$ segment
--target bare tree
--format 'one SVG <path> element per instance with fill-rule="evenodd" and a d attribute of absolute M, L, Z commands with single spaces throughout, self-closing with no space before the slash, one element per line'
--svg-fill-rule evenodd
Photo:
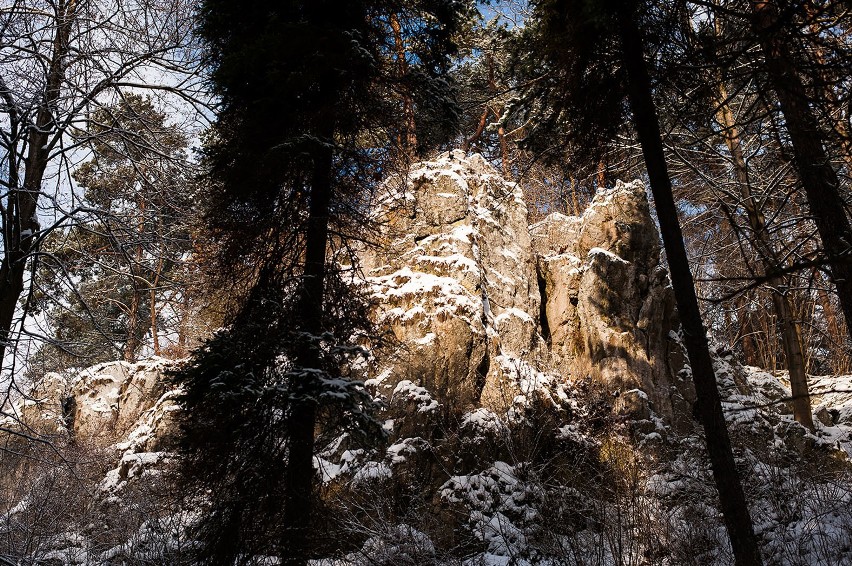
<path fill-rule="evenodd" d="M 86 126 L 94 112 L 117 102 L 125 91 L 146 89 L 178 102 L 185 116 L 200 116 L 205 111 L 204 96 L 197 71 L 199 58 L 192 39 L 192 2 L 188 0 L 132 0 L 118 4 L 101 0 L 16 0 L 0 9 L 0 189 L 2 247 L 0 269 L 0 357 L 14 368 L 13 352 L 28 315 L 28 301 L 18 304 L 35 275 L 41 244 L 53 228 L 70 225 L 83 208 L 68 178 L 75 163 L 85 158 L 93 129 Z M 121 128 L 110 128 L 113 134 Z"/>

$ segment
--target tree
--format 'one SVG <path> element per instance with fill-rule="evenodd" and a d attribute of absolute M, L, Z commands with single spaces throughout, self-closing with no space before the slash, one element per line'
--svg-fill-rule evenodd
<path fill-rule="evenodd" d="M 796 158 L 795 136 L 773 78 L 764 40 L 755 32 L 753 2 L 728 1 L 685 5 L 683 44 L 666 50 L 680 53 L 663 73 L 671 80 L 663 97 L 670 129 L 678 133 L 669 136 L 672 157 L 681 162 L 681 195 L 693 208 L 711 206 L 729 222 L 735 246 L 744 252 L 735 269 L 728 252 L 721 252 L 712 268 L 707 295 L 722 303 L 742 292 L 768 299 L 766 307 L 745 310 L 746 298 L 740 297 L 740 307 L 722 309 L 736 317 L 746 337 L 742 340 L 750 362 L 776 368 L 774 346 L 768 346 L 769 355 L 754 356 L 756 343 L 748 336 L 760 331 L 753 323 L 771 328 L 777 325 L 786 366 L 790 374 L 795 419 L 813 430 L 806 371 L 826 371 L 815 362 L 838 342 L 838 320 L 829 295 L 819 286 L 823 269 L 829 276 L 849 261 L 842 256 L 842 233 L 834 232 L 833 251 L 821 244 L 820 211 L 813 208 L 813 192 L 805 191 L 802 162 L 821 163 L 825 179 L 834 175 L 835 190 L 846 158 L 844 128 L 836 119 L 837 101 L 845 97 L 842 77 L 848 76 L 849 47 L 839 40 L 848 18 L 836 3 L 780 2 L 771 33 L 784 38 L 784 67 L 792 82 L 782 82 L 788 100 L 795 98 L 810 116 L 805 131 L 822 146 L 823 154 Z M 817 209 L 832 201 L 834 219 L 828 222 L 841 231 L 846 217 L 841 192 L 827 191 Z M 818 315 L 801 317 L 795 313 L 800 302 L 815 305 Z M 830 353 L 832 366 L 843 366 L 845 355 Z M 814 332 L 814 324 L 823 326 L 821 332 Z"/>
<path fill-rule="evenodd" d="M 196 54 L 190 34 L 192 3 L 182 0 L 155 2 L 140 0 L 118 6 L 112 2 L 73 0 L 14 2 L 0 10 L 0 51 L 4 60 L 0 73 L 0 137 L 2 176 L 2 249 L 0 261 L 0 356 L 3 360 L 17 338 L 15 325 L 24 330 L 29 307 L 26 303 L 19 309 L 18 301 L 32 277 L 24 277 L 51 229 L 66 225 L 80 210 L 74 195 L 69 193 L 67 173 L 90 139 L 77 129 L 90 113 L 119 99 L 124 88 L 145 88 L 155 92 L 175 94 L 193 105 L 200 104 L 193 82 Z M 161 83 L 144 79 L 156 76 L 165 77 Z"/>
<path fill-rule="evenodd" d="M 716 49 L 724 32 L 724 21 L 713 18 L 704 19 L 693 13 L 684 26 L 682 56 L 674 68 L 681 77 L 669 96 L 661 97 L 672 101 L 666 114 L 679 134 L 671 136 L 672 155 L 687 172 L 680 176 L 688 188 L 680 192 L 693 206 L 711 206 L 726 219 L 739 249 L 743 251 L 740 274 L 754 275 L 755 280 L 763 280 L 771 298 L 771 310 L 775 316 L 791 385 L 794 418 L 813 432 L 814 428 L 806 373 L 807 367 L 801 330 L 793 310 L 793 276 L 789 273 L 790 250 L 778 242 L 780 227 L 787 216 L 781 216 L 781 210 L 771 210 L 771 202 L 785 202 L 778 185 L 774 197 L 759 171 L 751 171 L 747 162 L 746 146 L 742 134 L 743 128 L 765 126 L 770 118 L 762 105 L 746 105 L 739 96 L 731 95 L 722 56 Z M 730 252 L 723 252 L 712 268 L 720 277 L 730 272 Z M 676 88 L 685 83 L 698 84 L 705 81 L 711 68 L 713 79 L 705 89 Z M 778 155 L 771 148 L 771 139 L 761 152 L 762 157 Z M 757 259 L 755 268 L 748 267 L 753 255 Z M 735 89 L 739 91 L 740 83 L 733 83 Z M 773 165 L 783 171 L 776 160 Z M 709 229 L 703 222 L 700 229 Z M 756 134 L 751 139 L 762 140 Z M 719 224 L 714 218 L 709 224 Z M 754 164 L 758 157 L 751 155 Z"/>
<path fill-rule="evenodd" d="M 752 28 L 762 50 L 764 68 L 777 97 L 787 133 L 792 145 L 794 159 L 812 216 L 819 232 L 829 265 L 829 272 L 847 322 L 847 332 L 852 336 L 852 289 L 852 226 L 849 220 L 846 202 L 842 195 L 838 176 L 825 149 L 826 136 L 822 130 L 811 106 L 813 97 L 809 95 L 802 76 L 801 66 L 793 54 L 798 51 L 790 39 L 790 28 L 795 28 L 794 10 L 788 10 L 783 19 L 776 2 L 769 0 L 750 0 Z"/>
<path fill-rule="evenodd" d="M 188 282 L 182 281 L 181 264 L 192 250 L 193 201 L 195 197 L 194 166 L 186 159 L 187 139 L 174 125 L 166 125 L 166 115 L 155 108 L 151 99 L 129 93 L 116 105 L 99 109 L 91 115 L 85 135 L 92 139 L 92 158 L 76 169 L 72 176 L 83 190 L 81 201 L 88 214 L 66 230 L 56 230 L 43 242 L 32 304 L 33 312 L 45 311 L 55 330 L 54 342 L 39 350 L 38 369 L 55 369 L 110 360 L 119 354 L 127 361 L 135 361 L 146 334 L 150 334 L 152 354 L 161 356 L 161 331 L 166 330 L 162 314 L 169 316 L 172 333 L 179 334 Z"/>
<path fill-rule="evenodd" d="M 235 3 L 224 0 L 207 0 L 200 9 L 200 32 L 207 43 L 212 82 L 221 104 L 208 155 L 213 186 L 207 205 L 207 220 L 222 245 L 221 265 L 233 279 L 239 307 L 227 330 L 211 341 L 177 377 L 187 390 L 184 400 L 193 419 L 184 425 L 191 456 L 187 469 L 203 466 L 201 481 L 223 486 L 214 512 L 205 526 L 208 542 L 199 560 L 229 562 L 248 550 L 277 554 L 288 564 L 305 564 L 310 554 L 309 530 L 314 473 L 312 464 L 316 431 L 329 423 L 317 418 L 342 407 L 347 415 L 362 415 L 366 397 L 358 382 L 347 379 L 347 360 L 363 351 L 356 342 L 370 334 L 355 293 L 344 284 L 345 275 L 333 260 L 335 252 L 356 234 L 375 184 L 398 159 L 399 140 L 411 140 L 411 104 L 394 95 L 404 91 L 415 106 L 420 100 L 446 108 L 451 101 L 448 81 L 443 80 L 452 46 L 450 39 L 470 7 L 451 0 L 365 2 L 304 1 Z M 252 531 L 253 519 L 283 510 L 279 530 Z M 220 416 L 237 408 L 246 411 L 251 427 L 230 427 L 232 420 Z M 410 35 L 408 64 L 399 65 L 398 41 L 408 39 Z M 418 144 L 426 137 L 417 132 Z"/>
<path fill-rule="evenodd" d="M 545 131 L 565 127 L 577 137 L 596 131 L 601 142 L 614 134 L 624 113 L 623 100 L 627 99 L 643 154 L 669 266 L 685 343 L 696 387 L 698 415 L 704 428 L 711 465 L 736 563 L 740 565 L 760 564 L 761 560 L 746 501 L 738 476 L 723 414 L 705 331 L 699 309 L 666 163 L 653 95 L 654 91 L 645 60 L 646 42 L 643 31 L 665 37 L 671 30 L 671 15 L 664 8 L 658 12 L 645 3 L 631 0 L 594 3 L 583 0 L 544 0 L 535 3 L 536 20 L 525 40 L 532 44 L 532 58 L 546 60 L 537 89 L 558 103 L 549 109 L 542 123 L 548 126 Z"/>

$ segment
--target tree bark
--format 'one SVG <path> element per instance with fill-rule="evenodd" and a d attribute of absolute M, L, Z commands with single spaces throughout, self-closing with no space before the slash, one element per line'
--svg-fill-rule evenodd
<path fill-rule="evenodd" d="M 754 566 L 762 563 L 748 508 L 735 463 L 721 404 L 704 327 L 699 310 L 693 279 L 689 266 L 667 168 L 651 85 L 644 58 L 644 45 L 631 10 L 622 7 L 618 14 L 622 43 L 622 57 L 628 80 L 628 94 L 634 122 L 642 149 L 657 212 L 684 336 L 684 341 L 692 369 L 696 390 L 698 414 L 703 425 L 713 473 L 728 534 L 737 566 Z"/>
<path fill-rule="evenodd" d="M 828 258 L 832 282 L 836 288 L 850 338 L 852 338 L 852 257 L 852 228 L 846 213 L 846 204 L 841 195 L 838 177 L 823 146 L 824 138 L 815 115 L 809 105 L 809 99 L 803 82 L 797 71 L 796 61 L 791 56 L 791 47 L 778 20 L 778 9 L 772 0 L 751 0 L 752 16 L 752 27 L 759 40 L 764 56 L 764 65 L 776 94 L 793 148 L 794 162 L 800 176 L 810 211 L 816 225 Z"/>
<path fill-rule="evenodd" d="M 142 279 L 140 275 L 144 251 L 141 243 L 145 232 L 145 219 L 146 201 L 139 195 L 136 202 L 139 215 L 137 226 L 137 236 L 140 240 L 134 247 L 134 257 L 131 261 L 129 274 L 133 289 L 126 327 L 127 339 L 123 353 L 124 360 L 128 362 L 134 362 L 141 344 L 139 311 L 143 298 L 143 289 L 139 286 Z"/>
<path fill-rule="evenodd" d="M 744 361 L 749 365 L 760 365 L 761 360 L 755 343 L 754 336 L 755 332 L 751 313 L 748 308 L 747 300 L 745 295 L 740 295 L 736 302 L 736 306 L 738 314 L 739 324 L 738 335 L 741 341 Z"/>
<path fill-rule="evenodd" d="M 135 362 L 136 354 L 140 344 L 137 332 L 138 326 L 140 301 L 141 302 L 140 292 L 136 287 L 136 277 L 131 269 L 131 276 L 133 280 L 134 287 L 131 298 L 131 303 L 128 311 L 127 336 L 123 352 L 123 360 L 129 362 Z"/>
<path fill-rule="evenodd" d="M 312 378 L 305 377 L 300 383 L 294 384 L 294 393 L 287 424 L 289 447 L 288 461 L 285 476 L 285 507 L 283 519 L 285 530 L 283 563 L 292 566 L 305 566 L 309 557 L 309 531 L 314 475 L 313 464 L 316 418 L 316 405 L 312 397 L 318 385 Z M 318 149 L 315 159 L 310 196 L 309 216 L 305 244 L 305 264 L 298 316 L 303 330 L 310 335 L 319 336 L 323 330 L 323 308 L 330 198 L 332 193 L 331 176 L 333 154 L 329 148 Z M 321 359 L 315 346 L 306 344 L 297 362 L 301 368 L 320 369 Z"/>
<path fill-rule="evenodd" d="M 150 310 L 150 330 L 152 337 L 152 347 L 154 356 L 160 356 L 161 350 L 159 340 L 159 335 L 157 325 L 157 316 L 158 312 L 156 303 L 157 299 L 156 294 L 162 272 L 163 264 L 163 258 L 161 257 L 157 260 L 157 265 L 149 292 Z"/>
<path fill-rule="evenodd" d="M 405 122 L 405 136 L 404 140 L 400 139 L 400 146 L 407 155 L 412 156 L 416 154 L 417 146 L 416 125 L 413 100 L 410 94 L 405 91 L 402 95 L 403 103 L 403 115 Z M 405 46 L 402 34 L 401 25 L 397 14 L 393 13 L 390 16 L 390 23 L 394 38 L 395 55 L 397 64 L 397 70 L 399 78 L 405 77 L 408 72 L 408 63 L 406 59 Z"/>
<path fill-rule="evenodd" d="M 753 242 L 759 253 L 764 272 L 769 275 L 779 272 L 781 267 L 778 255 L 767 231 L 765 217 L 751 191 L 751 185 L 740 136 L 733 113 L 727 101 L 728 95 L 724 85 L 720 79 L 717 120 L 723 128 L 722 134 L 732 158 L 736 181 L 748 220 L 754 236 Z M 790 381 L 794 419 L 811 431 L 815 431 L 806 372 L 806 364 L 802 345 L 801 330 L 793 315 L 792 309 L 785 290 L 787 286 L 781 277 L 774 277 L 768 281 L 777 320 Z"/>
<path fill-rule="evenodd" d="M 56 21 L 51 57 L 47 71 L 43 99 L 36 116 L 34 127 L 30 128 L 27 157 L 25 163 L 23 187 L 10 186 L 3 222 L 3 257 L 0 263 L 0 363 L 2 363 L 13 336 L 12 327 L 18 300 L 23 292 L 26 264 L 34 245 L 39 226 L 36 207 L 49 157 L 51 141 L 50 137 L 55 131 L 54 109 L 59 100 L 65 75 L 64 59 L 67 54 L 71 29 L 76 13 L 76 0 L 60 0 L 56 6 Z M 15 159 L 10 155 L 10 162 Z"/>

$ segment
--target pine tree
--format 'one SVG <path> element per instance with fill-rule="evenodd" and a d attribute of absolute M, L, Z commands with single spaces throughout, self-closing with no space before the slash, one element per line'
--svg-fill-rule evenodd
<path fill-rule="evenodd" d="M 166 115 L 156 109 L 150 99 L 128 94 L 119 104 L 94 111 L 81 135 L 91 139 L 92 157 L 72 173 L 82 191 L 81 202 L 88 214 L 64 230 L 54 230 L 42 245 L 43 252 L 31 305 L 34 312 L 45 312 L 47 322 L 55 329 L 53 340 L 40 349 L 36 358 L 30 361 L 30 371 L 53 371 L 110 360 L 119 355 L 127 361 L 135 361 L 146 335 L 150 335 L 152 354 L 161 355 L 160 333 L 168 327 L 176 332 L 186 285 L 181 276 L 181 263 L 192 248 L 191 229 L 194 192 L 193 165 L 186 159 L 187 139 L 175 126 L 166 124 Z"/>
<path fill-rule="evenodd" d="M 221 265 L 234 279 L 239 308 L 228 329 L 212 340 L 176 378 L 186 387 L 188 471 L 201 472 L 200 484 L 217 486 L 217 502 L 203 527 L 207 544 L 198 559 L 211 563 L 231 562 L 246 551 L 280 556 L 285 564 L 305 564 L 311 552 L 310 519 L 314 472 L 312 463 L 316 431 L 328 429 L 327 414 L 342 414 L 368 428 L 371 420 L 363 414 L 369 402 L 358 382 L 348 378 L 346 362 L 363 351 L 354 340 L 370 334 L 363 304 L 345 283 L 346 275 L 334 261 L 334 254 L 349 238 L 358 237 L 371 190 L 400 156 L 400 139 L 411 139 L 411 105 L 450 107 L 452 89 L 443 78 L 452 49 L 450 38 L 469 11 L 467 4 L 450 0 L 368 2 L 364 1 L 250 1 L 207 0 L 200 9 L 200 31 L 207 43 L 213 85 L 222 102 L 208 154 L 213 187 L 207 201 L 207 220 L 222 246 Z M 400 73 L 396 31 L 417 38 L 409 43 L 410 60 Z M 280 523 L 260 520 L 281 516 Z M 400 105 L 400 91 L 410 97 Z"/>

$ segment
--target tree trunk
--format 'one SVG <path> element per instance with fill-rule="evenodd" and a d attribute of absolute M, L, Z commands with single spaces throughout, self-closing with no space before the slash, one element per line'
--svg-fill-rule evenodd
<path fill-rule="evenodd" d="M 131 271 L 131 276 L 134 282 L 134 287 L 131 298 L 131 303 L 128 311 L 127 336 L 123 352 L 123 360 L 129 362 L 134 362 L 136 357 L 136 353 L 139 347 L 140 343 L 137 333 L 138 329 L 139 311 L 141 301 L 140 292 L 135 288 L 136 282 L 135 277 Z"/>
<path fill-rule="evenodd" d="M 571 202 L 573 206 L 573 214 L 578 216 L 581 214 L 579 202 L 577 194 L 578 192 L 578 183 L 576 178 L 572 175 L 569 176 L 571 191 Z"/>
<path fill-rule="evenodd" d="M 806 372 L 806 362 L 802 346 L 800 329 L 794 318 L 788 297 L 775 287 L 772 293 L 773 303 L 781 330 L 782 343 L 789 375 L 794 415 L 795 420 L 813 432 L 815 428 L 812 416 L 812 410 Z"/>
<path fill-rule="evenodd" d="M 403 115 L 405 122 L 405 137 L 404 141 L 400 139 L 400 146 L 407 155 L 412 156 L 416 154 L 417 146 L 416 126 L 414 108 L 412 97 L 406 92 L 402 93 L 403 103 Z M 398 17 L 394 12 L 390 16 L 390 23 L 394 38 L 395 55 L 397 64 L 397 71 L 399 78 L 404 78 L 408 71 L 408 64 L 406 59 L 405 46 L 402 35 L 401 25 Z"/>
<path fill-rule="evenodd" d="M 705 331 L 699 309 L 692 275 L 689 266 L 667 168 L 651 85 L 644 58 L 644 45 L 631 9 L 621 8 L 618 12 L 622 43 L 622 56 L 628 80 L 628 94 L 634 122 L 642 149 L 656 208 L 683 331 L 685 344 L 692 369 L 696 389 L 698 414 L 703 425 L 714 478 L 719 494 L 721 507 L 737 566 L 754 566 L 762 563 L 748 508 L 735 463 L 711 359 Z"/>
<path fill-rule="evenodd" d="M 751 313 L 748 307 L 748 302 L 745 295 L 740 295 L 736 302 L 739 324 L 738 335 L 742 345 L 743 357 L 746 364 L 751 365 L 760 365 L 758 351 L 754 339 L 755 332 Z"/>
<path fill-rule="evenodd" d="M 510 172 L 510 165 L 508 144 L 504 127 L 503 124 L 499 125 L 497 130 L 501 153 L 501 166 L 504 177 L 508 177 Z M 497 116 L 498 121 L 501 116 Z"/>
<path fill-rule="evenodd" d="M 740 137 L 733 113 L 728 103 L 728 95 L 724 85 L 720 79 L 717 120 L 723 128 L 723 137 L 732 157 L 736 181 L 748 220 L 754 235 L 754 244 L 759 253 L 764 272 L 769 275 L 779 272 L 781 267 L 778 255 L 767 231 L 765 217 L 753 195 Z M 806 362 L 803 353 L 801 331 L 794 317 L 788 297 L 784 290 L 786 286 L 780 277 L 774 277 L 768 281 L 783 347 L 786 367 L 789 373 L 793 403 L 794 419 L 811 431 L 815 431 L 806 372 Z"/>
<path fill-rule="evenodd" d="M 130 362 L 134 362 L 141 344 L 139 311 L 143 298 L 143 290 L 140 286 L 141 278 L 140 274 L 144 252 L 141 242 L 144 238 L 145 228 L 145 216 L 146 204 L 144 199 L 140 195 L 136 202 L 139 215 L 137 226 L 137 235 L 139 241 L 134 248 L 134 257 L 130 266 L 130 276 L 133 288 L 126 329 L 127 337 L 123 354 L 124 360 Z"/>
<path fill-rule="evenodd" d="M 283 564 L 294 566 L 305 566 L 309 557 L 309 529 L 314 478 L 313 459 L 316 419 L 316 405 L 312 398 L 319 384 L 307 378 L 302 382 L 294 385 L 293 399 L 288 420 L 289 450 L 285 481 L 285 508 L 283 520 L 285 529 Z M 322 333 L 324 286 L 326 271 L 326 255 L 331 188 L 332 150 L 324 148 L 317 151 L 312 180 L 308 224 L 305 243 L 305 261 L 299 317 L 302 329 L 310 335 L 317 336 Z M 320 369 L 320 355 L 314 346 L 306 345 L 296 363 L 303 368 Z"/>
<path fill-rule="evenodd" d="M 811 214 L 815 222 L 828 258 L 832 282 L 836 286 L 848 333 L 852 338 L 852 246 L 852 227 L 846 214 L 846 205 L 840 193 L 839 181 L 823 146 L 824 138 L 816 118 L 809 105 L 809 101 L 803 81 L 797 72 L 796 61 L 790 56 L 791 47 L 786 40 L 783 27 L 778 20 L 778 11 L 772 0 L 751 0 L 752 16 L 752 26 L 760 42 L 764 57 L 764 63 L 772 85 L 777 94 L 781 112 L 793 147 L 794 161 L 803 185 Z"/>
<path fill-rule="evenodd" d="M 158 312 L 156 302 L 156 294 L 162 272 L 163 262 L 163 258 L 159 257 L 152 284 L 150 288 L 150 330 L 152 337 L 153 356 L 160 356 L 161 351 L 159 341 L 159 336 L 157 326 L 157 316 Z"/>
<path fill-rule="evenodd" d="M 845 334 L 842 330 L 842 326 L 836 315 L 836 308 L 832 302 L 830 295 L 823 282 L 823 272 L 816 268 L 812 268 L 813 289 L 816 293 L 817 301 L 821 308 L 826 327 L 826 333 L 829 345 L 831 364 L 831 372 L 840 375 L 850 373 L 850 353 L 845 346 Z"/>
<path fill-rule="evenodd" d="M 53 110 L 60 97 L 61 86 L 65 76 L 65 67 L 63 61 L 67 53 L 71 27 L 76 14 L 76 0 L 59 0 L 56 6 L 56 24 L 51 57 L 47 71 L 42 103 L 38 110 L 34 126 L 30 129 L 23 187 L 10 186 L 3 223 L 3 257 L 0 266 L 0 364 L 12 340 L 12 327 L 18 300 L 24 289 L 24 273 L 39 227 L 36 207 L 52 144 L 50 137 L 55 131 L 56 127 L 53 116 Z M 15 159 L 10 155 L 10 162 Z"/>

